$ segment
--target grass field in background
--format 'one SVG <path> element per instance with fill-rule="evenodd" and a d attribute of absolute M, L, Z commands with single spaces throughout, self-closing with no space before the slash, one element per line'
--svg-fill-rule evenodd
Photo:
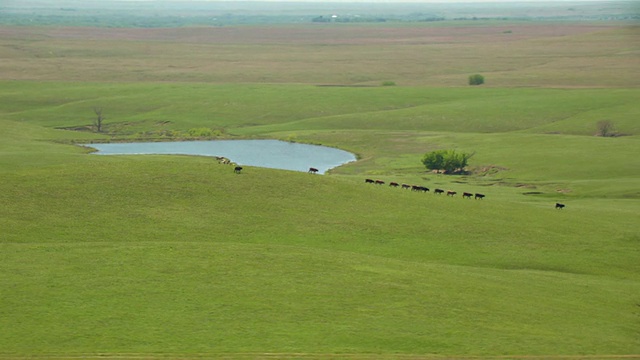
<path fill-rule="evenodd" d="M 91 43 L 93 30 L 0 27 L 3 59 L 0 91 L 0 357 L 211 358 L 400 358 L 559 356 L 611 357 L 640 355 L 640 178 L 637 70 L 637 46 L 627 41 L 634 27 L 578 25 L 555 27 L 515 26 L 511 59 L 502 59 L 491 34 L 508 35 L 491 26 L 431 33 L 429 26 L 321 28 L 328 33 L 278 28 L 179 29 L 168 33 L 161 30 L 100 29 L 108 39 Z M 139 139 L 167 140 L 199 127 L 219 130 L 221 138 L 271 138 L 336 146 L 357 153 L 359 160 L 322 175 L 249 167 L 240 174 L 210 158 L 181 156 L 94 156 L 74 143 Z M 425 152 L 441 148 L 472 152 L 470 175 L 454 176 L 429 173 L 419 161 Z M 486 194 L 485 200 L 468 200 L 365 184 L 365 177 Z M 438 54 L 433 60 L 434 85 L 417 68 L 411 57 L 424 46 Z M 337 58 L 363 74 L 382 73 L 371 80 L 356 81 L 332 71 Z M 598 120 L 612 120 L 621 136 L 606 138 L 594 136 Z M 463 87 L 468 71 L 490 74 L 487 87 Z M 106 118 L 104 135 L 90 131 L 94 107 L 102 107 Z M 492 70 L 470 68 L 460 53 L 475 54 L 482 64 L 498 58 Z M 363 60 L 368 52 L 384 43 L 390 64 Z M 276 34 L 278 56 L 263 53 L 264 38 Z M 218 69 L 215 52 L 244 58 Z M 236 37 L 207 38 L 222 30 L 234 32 Z M 51 47 L 66 51 L 66 60 L 52 55 Z M 202 56 L 185 56 L 185 50 L 202 49 Z M 381 80 L 396 80 L 400 86 L 379 86 Z M 532 80 L 516 86 L 515 73 Z M 45 33 L 56 41 L 55 46 L 41 41 Z M 141 43 L 155 56 L 142 57 Z M 233 40 L 234 44 L 215 44 L 221 38 Z M 553 209 L 556 202 L 566 203 L 565 210 Z M 565 52 L 574 51 L 575 61 L 568 61 Z M 555 43 L 545 54 L 534 52 Z M 148 69 L 136 76 L 136 65 Z M 234 77 L 247 66 L 246 76 Z M 555 60 L 538 63 L 544 55 Z M 320 48 L 328 57 L 316 57 Z"/>
<path fill-rule="evenodd" d="M 173 29 L 147 29 L 60 27 L 0 27 L 0 70 L 3 79 L 27 80 L 100 81 L 140 81 L 238 83 L 297 83 L 335 85 L 379 85 L 386 80 L 402 86 L 466 86 L 469 74 L 480 73 L 486 77 L 485 87 L 637 87 L 640 74 L 637 64 L 637 47 L 638 27 L 635 23 L 597 22 L 593 23 L 531 22 L 492 22 L 481 24 L 471 21 L 400 24 L 302 24 L 295 26 L 192 27 Z"/>

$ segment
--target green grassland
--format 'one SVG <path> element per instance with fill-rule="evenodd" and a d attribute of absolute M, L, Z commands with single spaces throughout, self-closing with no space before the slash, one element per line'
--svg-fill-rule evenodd
<path fill-rule="evenodd" d="M 206 42 L 207 29 L 181 29 L 173 40 L 148 29 L 108 35 L 124 37 L 97 41 L 89 28 L 83 38 L 66 39 L 59 34 L 78 34 L 76 29 L 0 28 L 3 60 L 0 96 L 0 357 L 209 358 L 516 358 L 521 356 L 607 358 L 640 356 L 640 130 L 638 123 L 637 43 L 628 41 L 638 28 L 584 24 L 554 29 L 527 24 L 512 28 L 523 35 L 512 44 L 511 60 L 490 68 L 470 68 L 463 44 L 478 64 L 490 64 L 494 55 L 476 50 L 500 47 L 501 26 L 480 26 L 472 43 L 467 29 L 458 29 L 443 43 L 444 33 L 424 27 L 350 27 L 354 33 L 329 27 L 320 35 L 293 27 L 241 28 L 233 44 Z M 221 138 L 272 138 L 336 146 L 356 153 L 360 159 L 321 176 L 246 166 L 242 175 L 208 157 L 168 156 L 96 156 L 75 144 L 95 141 L 168 140 L 200 126 L 218 130 Z M 419 160 L 426 151 L 442 148 L 473 152 L 469 175 L 454 176 L 428 173 Z M 486 194 L 485 200 L 470 200 L 364 184 L 365 177 Z M 418 72 L 414 54 L 436 45 L 440 49 L 430 69 Z M 245 59 L 213 72 L 223 61 L 211 55 L 235 47 Z M 598 120 L 611 120 L 622 137 L 594 137 Z M 45 36 L 53 37 L 58 49 L 85 49 L 64 59 L 49 55 Z M 382 40 L 390 62 L 366 61 L 360 51 L 373 51 Z M 482 71 L 489 80 L 486 87 L 464 87 L 468 71 Z M 97 106 L 105 109 L 105 134 L 88 131 Z M 265 40 L 258 33 L 281 45 L 279 54 L 262 52 Z M 340 58 L 359 73 L 331 73 Z M 140 43 L 159 55 L 141 61 Z M 532 53 L 549 46 L 542 66 Z M 175 61 L 178 73 L 167 76 L 165 64 Z M 113 44 L 121 53 L 107 62 L 103 51 L 114 51 Z M 571 49 L 582 49 L 574 54 L 574 69 L 565 55 Z M 377 86 L 390 78 L 400 86 Z M 568 205 L 563 211 L 554 209 L 555 201 Z M 340 33 L 341 43 L 325 42 Z M 318 59 L 318 48 L 328 55 Z M 193 49 L 193 59 L 182 53 Z"/>

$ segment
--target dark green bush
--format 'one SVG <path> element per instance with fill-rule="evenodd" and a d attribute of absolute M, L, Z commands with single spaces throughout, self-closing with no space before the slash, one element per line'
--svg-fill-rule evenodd
<path fill-rule="evenodd" d="M 479 74 L 469 75 L 469 85 L 480 85 L 484 83 L 484 76 L 483 76 Z"/>
<path fill-rule="evenodd" d="M 442 170 L 447 173 L 453 173 L 460 172 L 468 165 L 468 161 L 473 154 L 465 153 L 458 153 L 454 150 L 437 150 L 425 154 L 421 162 L 430 170 Z"/>

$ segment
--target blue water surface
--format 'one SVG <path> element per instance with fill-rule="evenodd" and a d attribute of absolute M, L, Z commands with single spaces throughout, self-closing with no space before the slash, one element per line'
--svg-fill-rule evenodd
<path fill-rule="evenodd" d="M 276 140 L 213 140 L 209 141 L 150 142 L 95 144 L 85 144 L 84 146 L 95 148 L 98 155 L 165 154 L 197 155 L 202 156 L 219 156 L 227 158 L 236 163 L 242 165 L 307 172 L 310 167 L 318 169 L 318 173 L 324 173 L 330 169 L 356 160 L 356 156 L 349 152 L 334 148 L 322 146 L 287 142 Z"/>

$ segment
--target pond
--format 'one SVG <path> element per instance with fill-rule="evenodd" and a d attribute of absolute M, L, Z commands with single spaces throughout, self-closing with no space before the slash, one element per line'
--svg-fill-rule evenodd
<path fill-rule="evenodd" d="M 321 175 L 330 169 L 356 160 L 355 155 L 339 149 L 323 146 L 287 142 L 276 140 L 212 140 L 206 141 L 152 142 L 93 144 L 86 144 L 82 145 L 98 150 L 93 154 L 104 155 L 159 154 L 177 154 L 184 155 L 215 156 L 224 157 L 240 165 L 308 172 L 310 167 L 316 168 Z"/>

